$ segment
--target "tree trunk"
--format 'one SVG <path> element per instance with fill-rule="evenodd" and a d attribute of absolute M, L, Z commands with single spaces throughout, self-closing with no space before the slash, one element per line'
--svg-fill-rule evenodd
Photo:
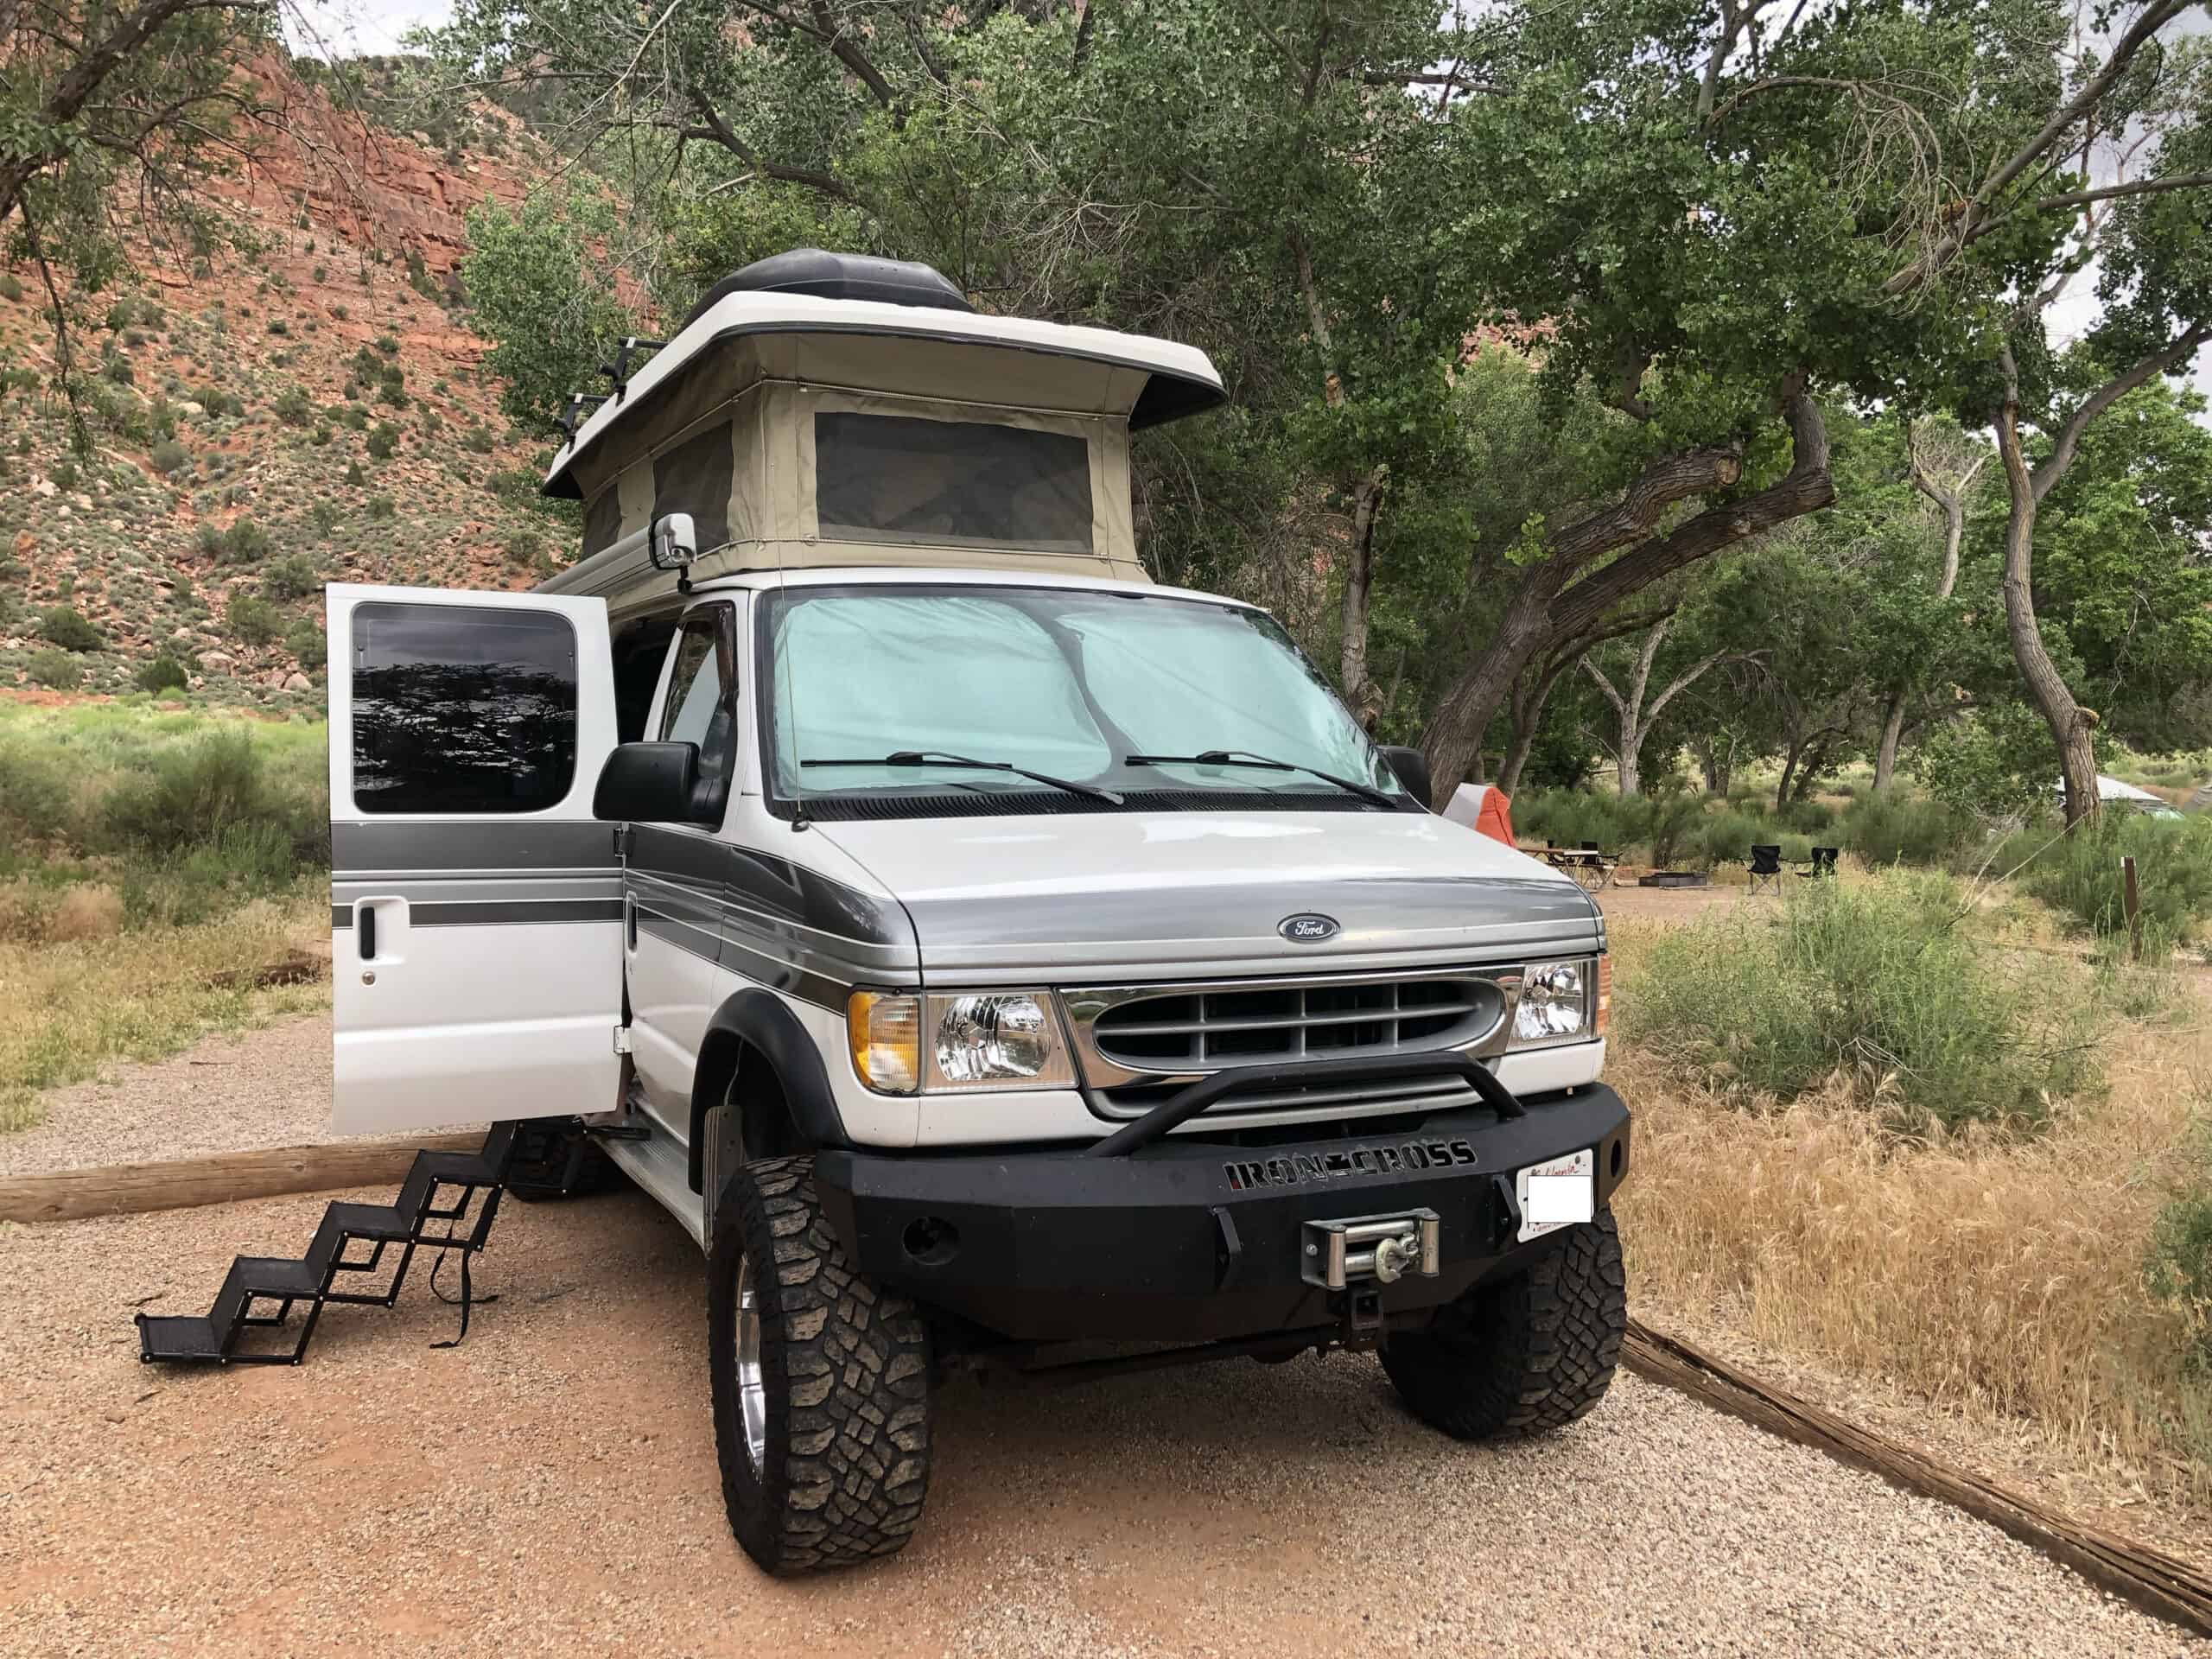
<path fill-rule="evenodd" d="M 1824 419 L 1798 376 L 1783 386 L 1779 401 L 1793 436 L 1792 465 L 1780 480 L 1745 498 L 1700 511 L 1665 536 L 1646 540 L 1669 505 L 1734 483 L 1740 475 L 1740 459 L 1732 451 L 1700 449 L 1663 457 L 1646 468 L 1619 503 L 1569 527 L 1551 538 L 1546 558 L 1523 574 L 1490 641 L 1440 703 L 1422 736 L 1440 808 L 1464 777 L 1491 721 L 1520 673 L 1547 644 L 1589 632 L 1613 608 L 1653 583 L 1744 539 L 1833 503 Z M 1598 560 L 1624 547 L 1630 550 L 1599 567 Z"/>
<path fill-rule="evenodd" d="M 1370 677 L 1368 649 L 1375 529 L 1387 480 L 1387 469 L 1380 466 L 1359 480 L 1353 489 L 1353 524 L 1341 607 L 1340 684 L 1345 699 L 1363 728 L 1371 734 L 1380 717 L 1382 701 L 1380 689 Z"/>
<path fill-rule="evenodd" d="M 1905 692 L 1900 691 L 1893 695 L 1885 720 L 1876 755 L 1872 788 L 1878 793 L 1889 790 L 1892 783 L 1906 711 L 1907 699 Z"/>
<path fill-rule="evenodd" d="M 2078 703 L 2057 671 L 2040 636 L 2031 587 L 2032 542 L 2041 495 L 2049 486 L 2031 476 L 2019 435 L 2017 375 L 2008 346 L 2004 355 L 2008 385 L 1997 423 L 1999 450 L 2006 474 L 2010 502 L 2005 532 L 2002 586 L 2009 643 L 2030 695 L 2053 734 L 2065 791 L 2064 814 L 2069 827 L 2098 817 L 2100 804 L 2091 734 L 2093 721 Z"/>
<path fill-rule="evenodd" d="M 1526 680 L 1515 690 L 1510 705 L 1510 737 L 1497 785 L 1510 799 L 1516 793 L 1521 776 L 1541 728 L 1542 711 L 1558 680 L 1573 663 L 1575 658 L 1561 655 L 1547 664 L 1532 680 Z"/>

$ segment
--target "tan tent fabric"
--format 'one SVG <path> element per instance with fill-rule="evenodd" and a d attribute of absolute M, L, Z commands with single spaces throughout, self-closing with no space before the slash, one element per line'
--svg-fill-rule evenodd
<path fill-rule="evenodd" d="M 1062 412 L 935 396 L 897 395 L 779 378 L 753 379 L 716 404 L 695 396 L 665 399 L 648 424 L 659 436 L 648 450 L 629 450 L 629 463 L 593 498 L 587 522 L 601 524 L 609 491 L 619 503 L 619 535 L 632 535 L 669 511 L 690 512 L 700 524 L 702 556 L 718 553 L 717 570 L 735 571 L 836 565 L 899 565 L 1033 569 L 1147 579 L 1134 543 L 1126 415 Z M 927 533 L 824 535 L 817 507 L 816 416 L 841 410 L 950 423 L 976 423 L 1077 438 L 1087 447 L 1091 517 L 1089 547 L 930 537 Z M 681 465 L 680 451 L 720 431 L 729 445 L 728 493 L 723 536 L 710 525 L 716 516 L 677 483 L 706 477 L 703 467 Z M 798 358 L 800 337 L 762 336 L 734 343 L 766 348 L 765 355 Z M 1073 367 L 1101 370 L 1088 390 L 1100 396 L 1115 375 L 1141 382 L 1135 372 L 1078 363 Z M 875 346 L 908 348 L 925 342 L 878 340 Z M 689 421 L 674 425 L 674 412 L 689 413 Z"/>

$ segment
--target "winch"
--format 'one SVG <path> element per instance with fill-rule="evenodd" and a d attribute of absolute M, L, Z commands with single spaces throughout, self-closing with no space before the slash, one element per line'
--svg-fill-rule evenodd
<path fill-rule="evenodd" d="M 1440 1218 L 1434 1211 L 1421 1208 L 1394 1215 L 1311 1221 L 1304 1224 L 1300 1268 L 1305 1281 L 1335 1292 L 1365 1281 L 1390 1285 L 1409 1272 L 1433 1278 L 1439 1275 L 1440 1259 Z"/>

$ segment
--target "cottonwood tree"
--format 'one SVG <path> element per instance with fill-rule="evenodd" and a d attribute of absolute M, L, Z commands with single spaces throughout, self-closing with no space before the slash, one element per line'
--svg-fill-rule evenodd
<path fill-rule="evenodd" d="M 1645 628 L 1632 653 L 1615 664 L 1616 674 L 1609 674 L 1594 654 L 1587 651 L 1578 655 L 1578 664 L 1596 686 L 1614 714 L 1614 730 L 1605 746 L 1615 758 L 1618 793 L 1624 797 L 1641 793 L 1641 755 L 1645 742 L 1669 703 L 1734 653 L 1722 647 L 1670 666 L 1658 689 L 1653 687 L 1653 671 L 1675 620 L 1671 613 Z"/>
<path fill-rule="evenodd" d="M 1908 473 L 1913 487 L 1927 499 L 1938 516 L 1941 552 L 1932 596 L 1939 604 L 1950 599 L 1956 587 L 1970 492 L 1989 458 L 1988 448 L 1951 423 L 1922 419 L 1907 427 Z M 1892 689 L 1877 741 L 1873 763 L 1872 788 L 1878 792 L 1889 789 L 1894 779 L 1899 747 L 1916 692 L 1928 683 L 1924 659 L 1914 664 L 1918 672 Z"/>
<path fill-rule="evenodd" d="M 1648 460 L 1585 515 L 1559 514 L 1537 560 L 1505 578 L 1498 618 L 1438 708 L 1423 740 L 1441 793 L 1465 774 L 1510 686 L 1548 645 L 1699 559 L 1829 505 L 1834 494 L 1819 393 L 1891 397 L 1931 363 L 1965 365 L 1988 355 L 1993 303 L 2011 289 L 2024 263 L 2063 261 L 2075 215 L 2148 188 L 2081 190 L 2074 158 L 2110 127 L 2128 68 L 2183 7 L 2164 0 L 2140 8 L 2098 65 L 2069 83 L 2057 72 L 2066 15 L 2055 4 L 1992 9 L 1897 3 L 1820 10 L 1747 3 L 1570 12 L 1529 2 L 1505 9 L 1513 43 L 1484 64 L 1497 94 L 1472 100 L 1454 130 L 1471 161 L 1454 234 L 1488 270 L 1482 289 L 1560 326 L 1549 373 L 1584 378 L 1649 434 Z"/>
<path fill-rule="evenodd" d="M 2067 215 L 2081 233 L 2020 273 L 2017 301 L 1995 355 L 2001 384 L 1994 423 L 2008 499 L 2002 582 L 2008 641 L 2030 698 L 2050 730 L 2057 753 L 2069 825 L 2095 817 L 2100 806 L 2092 732 L 2098 715 L 2081 703 L 2049 650 L 2037 611 L 2034 569 L 2038 518 L 2043 504 L 2074 467 L 2092 425 L 2133 391 L 2187 370 L 2212 334 L 2212 60 L 2198 41 L 2164 41 L 2159 35 L 2191 7 L 2177 0 L 2154 0 L 2135 10 L 2105 53 L 2083 53 L 2052 122 L 2072 121 L 2081 134 L 2062 152 L 2086 174 L 2097 157 L 2099 135 L 2126 134 L 2130 175 L 2105 185 L 2045 195 L 2014 213 Z M 2089 356 L 2103 366 L 2084 384 L 2050 373 L 2049 312 L 2092 252 L 2101 265 L 2096 292 L 2104 315 L 2087 337 Z M 1994 170 L 1960 216 L 1959 241 L 2005 220 L 1993 198 L 2012 180 L 2044 166 L 2048 156 L 2023 148 Z"/>

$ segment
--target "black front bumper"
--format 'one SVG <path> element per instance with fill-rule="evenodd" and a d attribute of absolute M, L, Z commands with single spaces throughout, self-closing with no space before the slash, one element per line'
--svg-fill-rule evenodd
<path fill-rule="evenodd" d="M 1294 1144 L 1247 1146 L 1193 1134 L 1161 1137 L 1117 1157 L 1072 1149 L 976 1155 L 830 1150 L 816 1154 L 816 1187 L 849 1257 L 868 1276 L 1012 1340 L 1205 1341 L 1313 1329 L 1339 1323 L 1342 1298 L 1301 1276 L 1304 1223 L 1431 1210 L 1440 1217 L 1441 1269 L 1434 1279 L 1409 1274 L 1380 1290 L 1383 1315 L 1399 1327 L 1553 1245 L 1546 1236 L 1519 1244 L 1515 1171 L 1586 1147 L 1595 1149 L 1596 1201 L 1602 1206 L 1628 1172 L 1630 1115 L 1611 1089 L 1592 1084 L 1555 1096 L 1526 1097 L 1517 1117 L 1481 1105 L 1430 1116 L 1408 1132 L 1354 1132 Z"/>

